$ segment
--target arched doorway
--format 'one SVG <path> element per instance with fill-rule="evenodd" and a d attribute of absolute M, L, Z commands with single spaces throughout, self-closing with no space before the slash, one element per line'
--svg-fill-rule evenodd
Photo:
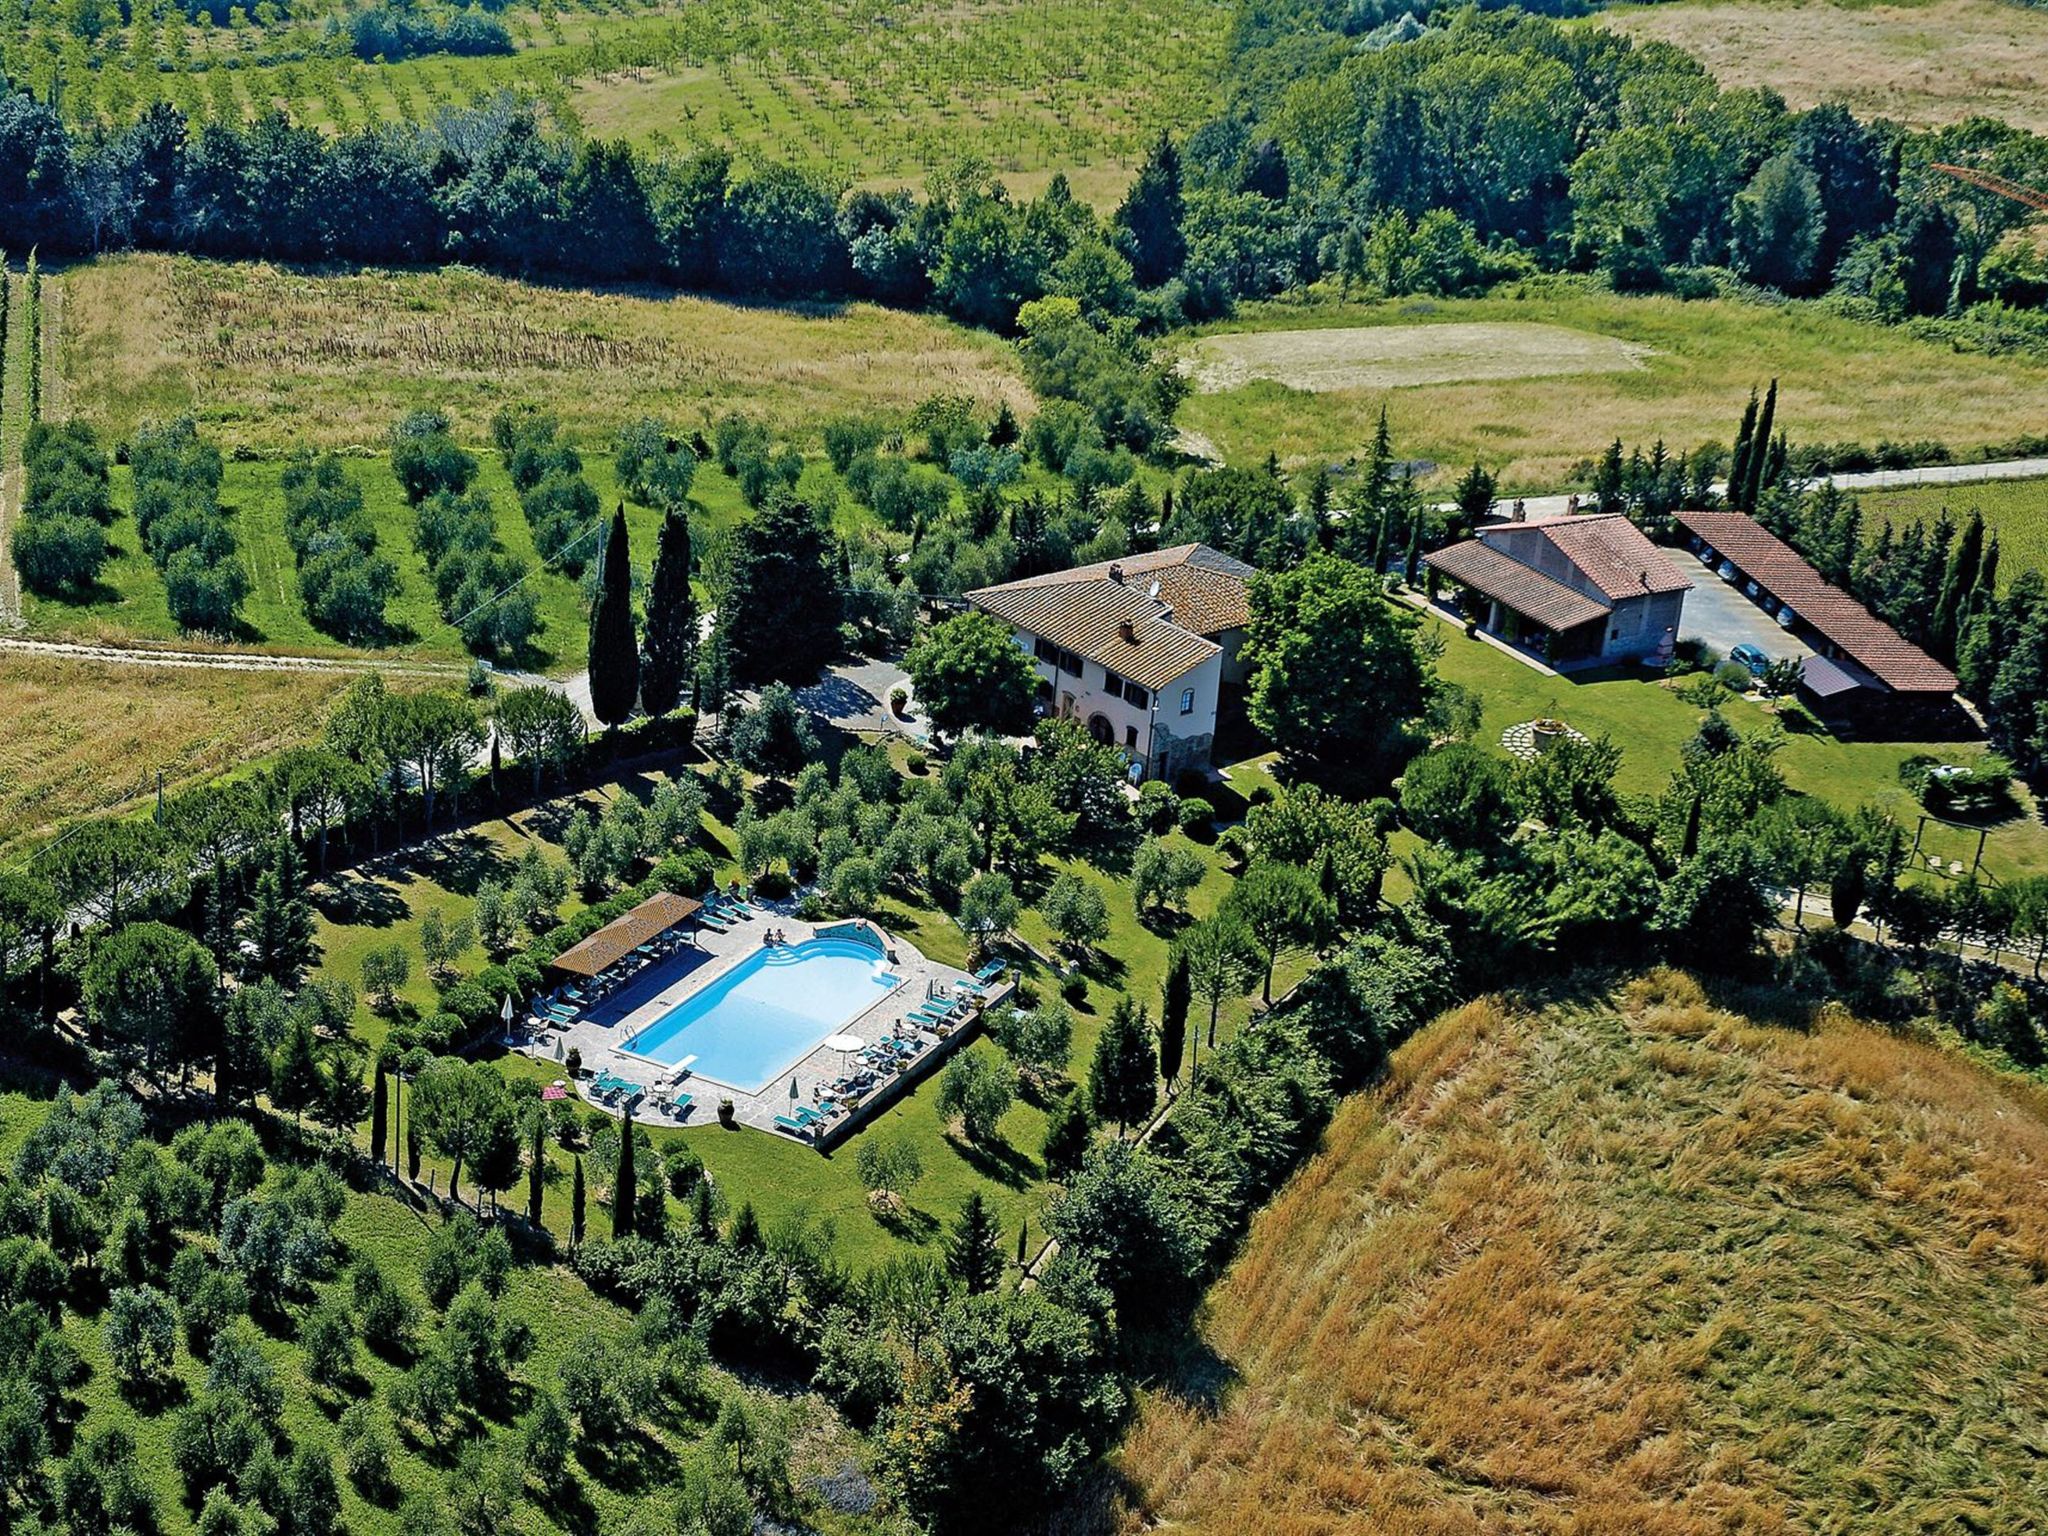
<path fill-rule="evenodd" d="M 1111 746 L 1114 742 L 1114 727 L 1108 718 L 1100 713 L 1092 714 L 1087 723 L 1087 728 L 1091 736 L 1100 744 Z"/>

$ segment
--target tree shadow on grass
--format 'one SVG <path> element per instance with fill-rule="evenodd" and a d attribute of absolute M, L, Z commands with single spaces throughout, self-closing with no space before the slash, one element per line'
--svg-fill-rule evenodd
<path fill-rule="evenodd" d="M 311 893 L 313 904 L 321 915 L 337 926 L 386 928 L 410 915 L 401 895 L 382 882 L 353 872 L 338 872 Z"/>
<path fill-rule="evenodd" d="M 642 1430 L 634 1429 L 617 1445 L 599 1445 L 586 1440 L 579 1441 L 575 1453 L 576 1460 L 592 1478 L 613 1491 L 624 1494 L 634 1494 L 675 1481 L 681 1470 L 675 1457 L 665 1446 Z"/>
<path fill-rule="evenodd" d="M 491 840 L 475 832 L 466 832 L 442 839 L 440 853 L 424 866 L 423 872 L 444 888 L 456 894 L 471 898 L 486 880 L 508 880 L 512 864 Z"/>
<path fill-rule="evenodd" d="M 559 1488 L 539 1490 L 534 1499 L 536 1505 L 549 1519 L 552 1524 L 577 1536 L 593 1536 L 597 1530 L 598 1511 L 582 1481 L 572 1476 L 565 1476 Z"/>
<path fill-rule="evenodd" d="M 940 1229 L 941 1224 L 937 1216 L 916 1206 L 906 1204 L 898 1208 L 874 1211 L 876 1221 L 893 1236 L 907 1243 L 922 1245 L 931 1242 Z"/>
<path fill-rule="evenodd" d="M 948 1145 L 981 1176 L 1012 1189 L 1023 1189 L 1039 1176 L 1039 1168 L 1034 1160 L 1005 1141 L 993 1147 L 978 1146 L 950 1129 L 944 1133 Z"/>

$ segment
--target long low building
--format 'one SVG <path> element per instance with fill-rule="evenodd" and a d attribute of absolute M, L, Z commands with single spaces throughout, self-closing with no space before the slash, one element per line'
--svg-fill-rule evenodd
<path fill-rule="evenodd" d="M 1818 654 L 1802 663 L 1801 699 L 1825 719 L 1867 729 L 1926 728 L 1958 714 L 1953 697 L 1959 682 L 1953 671 L 1904 637 L 1851 596 L 1831 584 L 1789 545 L 1741 511 L 1684 511 L 1676 519 L 1692 537 L 1692 550 L 1723 579 L 1738 583 L 1785 628 L 1810 643 Z"/>
<path fill-rule="evenodd" d="M 1490 633 L 1535 652 L 1557 667 L 1670 657 L 1690 583 L 1640 530 L 1621 515 L 1565 515 L 1481 527 L 1475 537 L 1423 556 L 1428 566 L 1467 593 L 1466 613 Z"/>

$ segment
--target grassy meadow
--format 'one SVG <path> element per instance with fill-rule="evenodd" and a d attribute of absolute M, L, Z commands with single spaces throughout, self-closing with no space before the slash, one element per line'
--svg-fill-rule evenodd
<path fill-rule="evenodd" d="M 2048 571 L 2048 480 L 2038 479 L 1951 486 L 1935 486 L 1857 493 L 1866 527 L 1872 537 L 1887 518 L 1899 529 L 1909 522 L 1933 522 L 1945 508 L 1960 526 L 1974 509 L 1982 513 L 1988 530 L 1997 532 L 2000 543 L 2000 586 L 2008 585 L 2019 572 L 2030 569 Z"/>
<path fill-rule="evenodd" d="M 1432 347 L 1430 326 L 1555 326 L 1643 349 L 1639 367 L 1562 375 L 1545 356 L 1532 359 L 1528 377 L 1499 379 L 1491 342 L 1460 359 L 1475 333 L 1461 328 L 1432 368 L 1434 382 L 1398 387 L 1359 385 L 1311 391 L 1261 379 L 1219 393 L 1190 395 L 1176 418 L 1185 429 L 1210 440 L 1233 462 L 1255 462 L 1273 450 L 1287 466 L 1362 456 L 1383 405 L 1388 409 L 1397 452 L 1438 466 L 1428 483 L 1441 490 L 1477 458 L 1500 476 L 1504 492 L 1558 490 L 1615 438 L 1646 448 L 1660 436 L 1675 451 L 1731 440 L 1748 392 L 1773 376 L 1780 380 L 1779 420 L 1796 441 L 1875 441 L 1907 435 L 1942 439 L 1959 452 L 2035 430 L 2048 410 L 2048 363 L 1961 354 L 1902 332 L 1836 317 L 1813 305 L 1623 296 L 1570 281 L 1538 280 L 1503 288 L 1484 298 L 1345 303 L 1323 290 L 1304 300 L 1247 306 L 1236 319 L 1205 327 L 1197 336 L 1399 326 L 1410 371 Z"/>
<path fill-rule="evenodd" d="M 331 274 L 155 255 L 126 255 L 73 266 L 51 284 L 63 291 L 56 360 L 66 389 L 101 427 L 118 435 L 145 419 L 191 414 L 221 447 L 270 454 L 304 443 L 323 448 L 381 447 L 394 420 L 411 408 L 445 410 L 465 440 L 485 441 L 491 416 L 507 403 L 543 401 L 574 441 L 606 443 L 621 425 L 648 414 L 694 429 L 736 410 L 806 441 L 829 415 L 864 412 L 903 414 L 934 393 L 970 396 L 991 412 L 1000 399 L 1027 413 L 1032 402 L 1005 342 L 934 317 L 859 305 L 790 307 L 742 306 L 654 290 L 593 291 L 516 282 L 461 269 Z"/>
<path fill-rule="evenodd" d="M 1814 1028 L 1778 1028 L 1711 1005 L 1688 976 L 1656 972 L 1608 997 L 1583 993 L 1547 1006 L 1483 1000 L 1436 1021 L 1397 1052 L 1385 1086 L 1341 1106 L 1321 1152 L 1254 1221 L 1246 1246 L 1206 1304 L 1198 1380 L 1149 1392 L 1120 1459 L 1126 1508 L 1119 1528 L 1303 1536 L 1354 1527 L 1365 1509 L 1380 1533 L 1615 1531 L 1687 1536 L 1734 1530 L 2021 1529 L 2048 1519 L 2036 1458 L 2048 1387 L 2038 1367 L 2048 1330 L 2040 1289 L 2048 1232 L 2035 1184 L 2048 1148 L 2048 1105 L 2038 1090 L 1931 1047 L 1833 1017 Z"/>
<path fill-rule="evenodd" d="M 297 674 L 128 665 L 10 651 L 0 655 L 0 768 L 0 851 L 48 833 L 70 817 L 144 805 L 161 770 L 167 790 L 188 787 L 316 735 L 327 708 L 348 680 L 344 674 Z"/>
<path fill-rule="evenodd" d="M 1639 41 L 1672 43 L 1699 58 L 1724 86 L 1773 88 L 1796 109 L 1839 100 L 1862 117 L 1885 117 L 1915 128 L 1938 126 L 1973 116 L 1988 116 L 2034 132 L 2048 131 L 2048 100 L 2040 86 L 2048 67 L 2048 11 L 2002 0 L 1905 0 L 1875 4 L 1864 0 L 1679 0 L 1669 3 L 1607 6 L 1589 23 L 1613 28 Z"/>

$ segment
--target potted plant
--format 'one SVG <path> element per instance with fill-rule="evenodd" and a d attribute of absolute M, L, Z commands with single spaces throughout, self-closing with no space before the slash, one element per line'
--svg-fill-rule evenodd
<path fill-rule="evenodd" d="M 1532 722 L 1531 727 L 1535 747 L 1539 752 L 1547 750 L 1555 741 L 1566 733 L 1568 727 L 1562 720 L 1552 717 L 1543 717 Z"/>
<path fill-rule="evenodd" d="M 735 1106 L 733 1100 L 729 1097 L 722 1097 L 719 1102 L 717 1112 L 719 1123 L 726 1128 L 731 1128 L 735 1123 Z"/>
<path fill-rule="evenodd" d="M 901 719 L 907 714 L 909 694 L 905 687 L 898 685 L 891 689 L 888 696 L 888 701 L 893 715 Z"/>

